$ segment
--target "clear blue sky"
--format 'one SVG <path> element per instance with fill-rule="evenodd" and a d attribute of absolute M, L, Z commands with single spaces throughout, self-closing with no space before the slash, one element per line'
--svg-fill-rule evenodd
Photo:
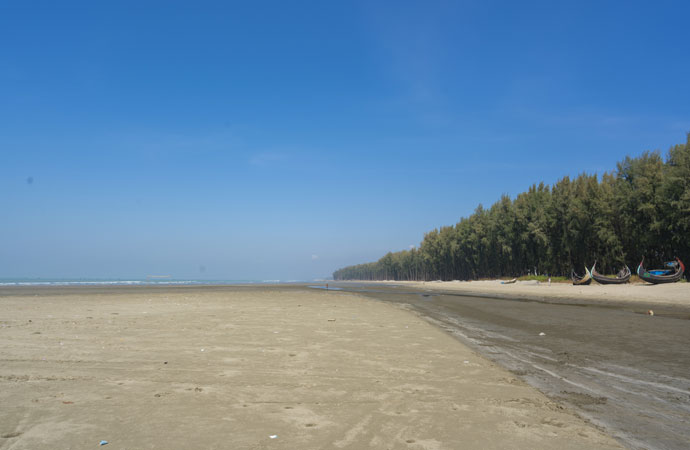
<path fill-rule="evenodd" d="M 489 206 L 504 193 L 514 196 L 539 180 L 551 183 L 563 176 L 609 171 L 622 157 L 683 142 L 690 127 L 690 3 L 684 1 L 460 2 L 145 2 L 62 2 L 2 1 L 0 11 L 0 277 L 141 277 L 166 273 L 179 278 L 249 279 L 308 279 L 327 276 L 339 266 L 368 261 L 420 242 L 425 232 L 470 214 L 479 203 Z"/>

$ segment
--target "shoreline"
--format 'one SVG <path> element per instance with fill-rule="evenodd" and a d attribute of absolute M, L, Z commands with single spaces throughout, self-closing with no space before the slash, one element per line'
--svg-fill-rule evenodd
<path fill-rule="evenodd" d="M 579 417 L 413 313 L 351 293 L 290 286 L 176 287 L 171 288 L 149 287 L 68 288 L 10 293 L 0 289 L 0 341 L 0 445 L 15 448 L 85 448 L 105 439 L 118 448 L 270 448 L 346 448 L 383 447 L 399 449 L 501 448 L 536 449 L 621 448 L 619 443 Z"/>

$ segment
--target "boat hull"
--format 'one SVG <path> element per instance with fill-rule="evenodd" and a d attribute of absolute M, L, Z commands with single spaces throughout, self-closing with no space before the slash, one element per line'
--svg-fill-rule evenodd
<path fill-rule="evenodd" d="M 668 275 L 655 275 L 644 268 L 644 258 L 640 263 L 637 269 L 637 274 L 643 281 L 654 284 L 674 283 L 680 280 L 684 273 L 685 267 L 680 259 L 676 258 L 676 272 Z"/>
<path fill-rule="evenodd" d="M 585 275 L 581 276 L 577 275 L 572 269 L 571 273 L 571 278 L 574 286 L 575 285 L 587 285 L 591 284 L 592 279 L 591 274 L 588 268 L 585 265 Z"/>
<path fill-rule="evenodd" d="M 606 285 L 609 284 L 623 284 L 628 283 L 631 276 L 631 271 L 626 265 L 622 275 L 615 277 L 607 277 L 596 272 L 596 262 L 591 270 L 591 275 L 594 280 L 598 283 Z"/>

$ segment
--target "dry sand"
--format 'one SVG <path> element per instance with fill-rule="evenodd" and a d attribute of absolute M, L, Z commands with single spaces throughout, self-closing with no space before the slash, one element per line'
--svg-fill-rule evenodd
<path fill-rule="evenodd" d="M 100 289 L 75 294 L 54 289 L 36 296 L 0 294 L 0 449 L 96 449 L 101 440 L 108 440 L 107 449 L 318 449 L 322 448 L 443 449 L 475 448 L 570 449 L 620 448 L 618 443 L 491 362 L 485 360 L 446 333 L 403 309 L 341 292 L 259 287 L 252 288 Z"/>
<path fill-rule="evenodd" d="M 600 285 L 593 281 L 591 285 L 585 286 L 575 286 L 569 283 L 538 283 L 534 281 L 517 282 L 513 284 L 501 284 L 500 280 L 484 281 L 413 282 L 389 281 L 373 282 L 388 285 L 400 285 L 423 289 L 445 291 L 452 291 L 460 293 L 518 299 L 579 301 L 584 300 L 597 303 L 640 303 L 665 306 L 685 306 L 690 307 L 690 283 L 682 282 L 670 284 L 653 285 L 646 283 L 636 283 L 620 285 Z"/>

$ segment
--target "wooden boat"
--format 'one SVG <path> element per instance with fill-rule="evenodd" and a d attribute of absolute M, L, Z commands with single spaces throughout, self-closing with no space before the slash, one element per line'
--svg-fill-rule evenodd
<path fill-rule="evenodd" d="M 681 260 L 677 258 L 675 261 L 665 263 L 666 268 L 653 270 L 648 270 L 644 268 L 644 257 L 637 269 L 637 273 L 640 279 L 653 284 L 672 283 L 679 281 L 682 277 L 685 269 L 685 267 Z"/>
<path fill-rule="evenodd" d="M 573 282 L 573 285 L 588 285 L 591 283 L 592 279 L 591 274 L 588 268 L 585 265 L 585 273 L 583 276 L 579 276 L 574 270 L 575 269 L 571 270 L 571 278 Z"/>
<path fill-rule="evenodd" d="M 623 284 L 629 282 L 631 275 L 631 271 L 627 265 L 617 273 L 616 277 L 608 277 L 598 273 L 596 270 L 596 261 L 591 270 L 591 275 L 594 280 L 601 284 Z"/>
<path fill-rule="evenodd" d="M 501 284 L 514 284 L 517 280 L 517 278 L 513 278 L 512 280 L 505 281 L 501 281 Z"/>

